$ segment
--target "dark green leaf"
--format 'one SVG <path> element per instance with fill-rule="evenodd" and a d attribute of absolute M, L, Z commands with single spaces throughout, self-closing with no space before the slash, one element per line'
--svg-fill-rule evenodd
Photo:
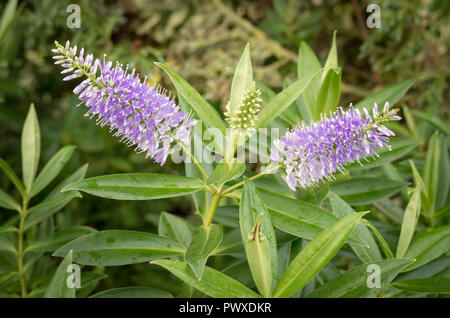
<path fill-rule="evenodd" d="M 338 195 L 349 204 L 354 205 L 370 204 L 382 199 L 390 197 L 401 190 L 406 184 L 396 181 L 377 178 L 357 178 L 338 182 L 330 185 L 331 190 Z"/>
<path fill-rule="evenodd" d="M 73 259 L 78 263 L 86 265 L 92 265 L 113 266 L 131 264 L 145 262 L 157 258 L 169 257 L 184 254 L 185 250 L 182 246 L 172 240 L 152 234 L 143 232 L 120 230 L 108 230 L 85 235 L 69 243 L 56 251 L 53 256 L 64 256 L 69 250 L 73 250 Z"/>
<path fill-rule="evenodd" d="M 88 298 L 174 298 L 171 294 L 165 291 L 149 287 L 135 286 L 137 287 L 129 287 L 115 288 L 102 291 L 91 296 Z"/>
<path fill-rule="evenodd" d="M 215 298 L 256 298 L 261 296 L 256 293 L 242 284 L 226 275 L 212 268 L 206 266 L 201 281 L 195 276 L 187 263 L 181 261 L 171 260 L 161 260 L 152 261 L 152 264 L 160 265 L 169 271 L 174 275 L 191 286 L 208 295 Z"/>
<path fill-rule="evenodd" d="M 106 198 L 120 200 L 145 200 L 166 198 L 187 195 L 198 191 L 204 188 L 204 184 L 201 180 L 193 178 L 181 176 L 150 173 L 130 173 L 128 174 L 116 174 L 90 178 L 72 183 L 65 187 L 62 191 L 77 190 L 82 191 L 94 195 Z"/>
<path fill-rule="evenodd" d="M 222 234 L 222 229 L 219 225 L 211 224 L 207 227 L 202 225 L 195 232 L 190 245 L 186 252 L 185 259 L 188 263 L 198 279 L 202 279 L 203 272 L 206 262 L 208 258 L 219 245 L 222 240 L 223 232 Z"/>
<path fill-rule="evenodd" d="M 30 197 L 32 197 L 38 193 L 48 185 L 59 173 L 66 163 L 70 158 L 76 146 L 66 146 L 58 151 L 47 163 L 42 170 L 33 183 L 31 190 Z"/>

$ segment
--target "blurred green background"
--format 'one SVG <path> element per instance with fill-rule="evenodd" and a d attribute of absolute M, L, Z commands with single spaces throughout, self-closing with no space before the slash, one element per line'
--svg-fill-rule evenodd
<path fill-rule="evenodd" d="M 71 144 L 77 146 L 74 156 L 54 184 L 85 163 L 89 163 L 87 177 L 113 173 L 153 171 L 183 175 L 184 166 L 169 163 L 161 167 L 126 147 L 108 133 L 108 129 L 96 126 L 95 121 L 84 118 L 85 106 L 75 107 L 79 102 L 72 92 L 76 82 L 63 82 L 58 68 L 52 64 L 51 51 L 55 40 L 63 43 L 67 40 L 98 56 L 106 53 L 109 59 L 130 65 L 164 87 L 173 90 L 170 82 L 152 62 L 163 62 L 176 70 L 218 108 L 224 108 L 227 101 L 233 70 L 246 43 L 250 42 L 255 79 L 278 91 L 285 82 L 295 78 L 298 47 L 302 41 L 308 42 L 323 63 L 328 52 L 333 32 L 337 30 L 339 65 L 343 68 L 341 106 L 356 102 L 380 88 L 415 76 L 419 79 L 402 102 L 410 108 L 424 110 L 448 122 L 449 108 L 448 104 L 450 23 L 450 2 L 445 0 L 425 1 L 373 1 L 381 6 L 381 29 L 368 29 L 366 25 L 368 1 L 315 0 L 311 1 L 276 0 L 252 1 L 193 1 L 178 0 L 150 1 L 138 0 L 104 1 L 31 0 L 20 1 L 12 21 L 0 38 L 0 155 L 18 172 L 21 168 L 20 145 L 20 131 L 30 103 L 34 102 L 41 126 L 42 142 L 41 167 L 62 146 Z M 57 226 L 87 225 L 97 229 L 129 229 L 155 232 L 159 212 L 165 211 L 181 215 L 192 215 L 193 205 L 187 198 L 141 202 L 113 201 L 85 195 L 83 199 L 75 199 L 54 217 Z M 103 288 L 129 285 L 139 272 L 139 284 L 145 284 L 145 265 L 109 268 L 109 278 L 103 281 Z M 81 7 L 81 28 L 68 29 L 66 8 L 73 2 Z M 4 174 L 0 174 L 0 187 L 14 194 L 14 189 Z M 147 273 L 153 286 L 157 286 L 157 275 Z M 2 222 L 15 213 L 7 210 L 0 217 Z M 2 1 L 0 9 L 3 13 L 7 1 Z M 45 197 L 45 190 L 39 197 Z"/>

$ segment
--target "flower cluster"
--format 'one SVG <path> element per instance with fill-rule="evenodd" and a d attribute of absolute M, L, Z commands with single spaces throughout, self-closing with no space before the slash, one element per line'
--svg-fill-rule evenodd
<path fill-rule="evenodd" d="M 154 86 L 149 86 L 146 82 L 146 78 L 141 82 L 135 70 L 123 69 L 122 65 L 118 63 L 114 65 L 110 61 L 95 59 L 91 53 L 84 56 L 84 49 L 81 49 L 77 56 L 77 46 L 71 47 L 68 41 L 64 47 L 55 41 L 56 49 L 52 50 L 56 64 L 60 64 L 65 69 L 60 73 L 67 74 L 63 80 L 67 81 L 76 78 L 83 77 L 87 78 L 72 90 L 89 109 L 85 115 L 92 117 L 97 115 L 97 123 L 102 126 L 109 125 L 111 131 L 115 131 L 113 135 L 121 137 L 124 142 L 129 145 L 136 145 L 136 150 L 146 153 L 146 157 L 150 157 L 160 164 L 164 164 L 170 152 L 171 144 L 175 141 L 186 142 L 190 134 L 189 127 L 195 124 L 195 120 L 191 119 L 189 115 L 184 113 L 177 104 L 160 89 Z"/>
<path fill-rule="evenodd" d="M 304 188 L 315 185 L 323 179 L 331 180 L 336 171 L 343 171 L 345 165 L 372 156 L 377 156 L 376 149 L 391 148 L 388 144 L 389 138 L 395 134 L 380 123 L 382 122 L 402 119 L 397 115 L 398 109 L 389 110 L 389 103 L 386 103 L 381 114 L 380 114 L 376 103 L 371 114 L 364 108 L 364 116 L 359 110 L 352 107 L 345 111 L 341 108 L 332 113 L 330 117 L 322 116 L 321 121 L 312 123 L 308 125 L 303 124 L 289 131 L 282 137 L 274 141 L 274 146 L 271 150 L 271 159 L 282 164 L 286 172 L 286 182 L 293 191 L 298 185 Z"/>
<path fill-rule="evenodd" d="M 253 133 L 255 125 L 256 118 L 261 106 L 262 99 L 260 98 L 261 92 L 258 88 L 257 90 L 253 82 L 253 86 L 245 92 L 243 97 L 242 102 L 239 106 L 238 110 L 232 114 L 229 110 L 225 114 L 226 120 L 230 125 L 231 128 L 245 134 L 249 135 Z"/>

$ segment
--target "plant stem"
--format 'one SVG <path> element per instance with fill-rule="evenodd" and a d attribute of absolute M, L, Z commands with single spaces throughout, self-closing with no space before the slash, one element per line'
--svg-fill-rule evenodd
<path fill-rule="evenodd" d="M 205 180 L 206 180 L 210 177 L 209 176 L 201 165 L 196 159 L 192 153 L 189 150 L 182 142 L 177 140 L 177 142 L 182 148 L 185 153 L 190 157 L 192 161 L 196 166 L 199 171 L 202 175 Z"/>
<path fill-rule="evenodd" d="M 277 165 L 262 172 L 256 175 L 249 178 L 249 180 L 251 180 L 252 181 L 277 170 L 281 167 L 281 165 Z M 228 188 L 222 192 L 220 194 L 224 195 L 244 185 L 244 181 L 241 181 Z"/>
<path fill-rule="evenodd" d="M 20 213 L 20 220 L 18 232 L 18 248 L 17 259 L 18 271 L 21 287 L 21 294 L 23 298 L 27 298 L 27 292 L 23 262 L 24 256 L 24 246 L 23 242 L 25 229 L 24 224 L 25 226 L 25 220 L 27 216 L 28 211 L 27 210 L 28 201 L 24 199 L 22 209 Z"/>
<path fill-rule="evenodd" d="M 203 222 L 205 227 L 208 227 L 212 222 L 217 208 L 220 200 L 222 196 L 216 193 L 217 194 L 213 194 L 211 204 L 207 212 Z"/>

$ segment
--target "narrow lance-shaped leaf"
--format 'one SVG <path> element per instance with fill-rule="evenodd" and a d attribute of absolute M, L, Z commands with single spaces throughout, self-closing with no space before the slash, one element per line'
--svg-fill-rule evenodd
<path fill-rule="evenodd" d="M 354 233 L 357 234 L 354 238 L 361 238 L 367 246 L 359 245 L 349 242 L 350 246 L 355 253 L 364 263 L 369 262 L 373 262 L 381 260 L 382 258 L 379 248 L 369 230 L 366 226 L 362 224 L 358 224 L 355 228 Z M 334 193 L 330 191 L 328 194 L 328 198 L 330 202 L 333 212 L 338 218 L 342 218 L 349 214 L 356 213 L 347 203 Z"/>
<path fill-rule="evenodd" d="M 177 242 L 186 247 L 190 245 L 193 235 L 191 227 L 183 218 L 165 212 L 161 212 L 159 220 L 158 230 L 158 234 L 165 237 L 169 238 Z"/>
<path fill-rule="evenodd" d="M 398 181 L 375 178 L 357 178 L 338 182 L 330 185 L 331 190 L 338 195 L 349 204 L 354 205 L 370 204 L 379 200 L 390 197 L 406 186 L 406 184 Z"/>
<path fill-rule="evenodd" d="M 303 77 L 293 83 L 273 98 L 261 111 L 258 115 L 256 122 L 256 128 L 260 128 L 265 127 L 287 109 L 303 92 L 307 88 L 311 81 L 317 73 L 308 73 Z"/>
<path fill-rule="evenodd" d="M 224 274 L 210 267 L 206 266 L 201 280 L 198 279 L 193 273 L 189 265 L 185 262 L 174 260 L 165 260 L 162 259 L 151 262 L 151 264 L 160 265 L 169 271 L 174 275 L 189 285 L 210 296 L 216 298 L 256 298 L 260 297 L 259 295 L 239 282 Z"/>
<path fill-rule="evenodd" d="M 53 189 L 42 202 L 34 206 L 29 209 L 29 214 L 25 222 L 25 230 L 31 226 L 47 218 L 63 208 L 66 205 L 74 198 L 82 196 L 78 191 L 74 191 L 62 192 L 61 191 L 65 186 L 75 181 L 82 180 L 85 176 L 88 167 L 87 163 L 74 172 L 68 177 L 61 182 L 55 187 Z"/>
<path fill-rule="evenodd" d="M 0 43 L 1 43 L 10 27 L 13 23 L 16 15 L 16 11 L 18 2 L 17 0 L 9 0 L 7 4 L 3 8 L 2 17 L 1 15 L 0 24 Z"/>
<path fill-rule="evenodd" d="M 251 64 L 249 44 L 247 44 L 242 55 L 234 73 L 234 75 L 231 86 L 230 98 L 228 106 L 228 109 L 231 114 L 234 114 L 238 110 L 244 96 L 244 93 L 251 88 L 253 80 L 252 66 Z"/>
<path fill-rule="evenodd" d="M 60 150 L 49 160 L 40 173 L 33 184 L 31 190 L 30 197 L 32 197 L 38 193 L 43 189 L 57 176 L 71 156 L 76 146 L 66 146 Z"/>
<path fill-rule="evenodd" d="M 314 115 L 314 120 L 320 120 L 320 113 L 327 113 L 330 111 L 334 111 L 338 104 L 340 97 L 340 91 L 341 77 L 342 71 L 338 68 L 336 69 L 330 69 L 326 75 L 323 81 L 318 94 L 316 104 Z"/>
<path fill-rule="evenodd" d="M 206 227 L 202 225 L 198 228 L 193 237 L 190 245 L 186 252 L 185 259 L 189 264 L 192 270 L 198 279 L 201 279 L 202 277 L 206 262 L 208 258 L 221 242 L 223 234 L 222 229 L 219 225 L 211 224 Z"/>
<path fill-rule="evenodd" d="M 428 232 L 423 232 L 416 236 L 411 243 L 404 257 L 410 259 L 415 259 L 416 262 L 408 266 L 404 271 L 409 271 L 419 267 L 430 262 L 445 253 L 450 249 L 450 226 L 442 226 L 432 230 Z"/>
<path fill-rule="evenodd" d="M 388 86 L 373 94 L 365 98 L 356 104 L 354 107 L 361 110 L 365 107 L 369 109 L 376 103 L 379 105 L 384 105 L 385 102 L 389 102 L 391 106 L 399 101 L 405 94 L 414 83 L 417 79 L 410 79 L 399 83 Z"/>
<path fill-rule="evenodd" d="M 60 194 L 62 195 L 49 199 L 47 199 L 40 203 L 30 208 L 28 211 L 30 213 L 25 222 L 25 229 L 27 229 L 31 226 L 49 217 L 60 210 L 70 202 L 74 198 L 81 198 L 81 194 L 77 191 L 70 191 Z"/>
<path fill-rule="evenodd" d="M 419 187 L 422 193 L 425 197 L 425 199 L 428 195 L 428 191 L 426 186 L 413 161 L 411 160 L 409 160 L 410 165 L 413 173 L 413 176 L 414 184 Z"/>
<path fill-rule="evenodd" d="M 411 112 L 416 116 L 426 121 L 435 127 L 440 130 L 448 136 L 450 136 L 450 126 L 446 123 L 444 122 L 438 117 L 422 111 L 418 110 L 412 110 Z"/>
<path fill-rule="evenodd" d="M 390 259 L 386 260 L 381 260 L 376 262 L 363 264 L 355 267 L 339 275 L 318 288 L 307 297 L 312 298 L 364 298 L 373 297 L 387 287 L 390 282 L 399 274 L 402 269 L 413 262 L 413 260 L 403 259 Z"/>
<path fill-rule="evenodd" d="M 126 287 L 109 289 L 96 293 L 88 298 L 173 298 L 173 295 L 165 291 L 149 287 L 137 286 L 133 287 Z"/>
<path fill-rule="evenodd" d="M 332 44 L 325 63 L 322 75 L 322 82 L 324 82 L 325 78 L 329 71 L 330 70 L 338 67 L 337 47 L 336 42 L 336 37 L 337 31 L 334 31 L 333 35 Z"/>
<path fill-rule="evenodd" d="M 322 67 L 319 61 L 316 56 L 312 50 L 306 42 L 302 42 L 299 49 L 299 52 L 297 68 L 297 79 L 303 78 L 310 73 L 316 73 L 317 75 L 311 80 L 310 84 L 304 91 L 302 95 L 303 100 L 307 109 L 306 115 L 304 110 L 300 109 L 303 119 L 308 120 L 313 118 L 314 111 L 314 107 L 316 103 L 316 100 L 320 86 L 321 80 L 321 73 Z"/>
<path fill-rule="evenodd" d="M 53 255 L 56 256 L 64 256 L 69 250 L 73 250 L 73 259 L 78 263 L 86 265 L 114 266 L 138 263 L 149 261 L 153 259 L 182 255 L 185 251 L 184 247 L 172 240 L 149 233 L 133 231 L 119 230 L 108 230 L 85 235 L 75 240 L 57 250 Z"/>
<path fill-rule="evenodd" d="M 428 145 L 428 148 L 423 169 L 423 180 L 427 189 L 427 193 L 428 195 L 424 205 L 424 211 L 429 219 L 431 219 L 433 215 L 436 205 L 436 196 L 439 179 L 440 144 L 437 132 L 431 138 Z"/>
<path fill-rule="evenodd" d="M 406 208 L 403 219 L 399 240 L 397 245 L 396 258 L 402 258 L 405 254 L 409 246 L 409 244 L 413 236 L 419 216 L 421 207 L 420 189 L 417 185 Z"/>
<path fill-rule="evenodd" d="M 71 183 L 61 191 L 78 190 L 94 195 L 106 198 L 120 200 L 145 200 L 166 198 L 187 195 L 198 191 L 204 188 L 204 184 L 201 180 L 194 178 L 172 175 L 148 173 L 131 173 L 127 174 L 116 174 L 90 178 Z"/>
<path fill-rule="evenodd" d="M 203 121 L 210 127 L 215 127 L 219 129 L 224 136 L 226 133 L 226 127 L 220 116 L 214 108 L 187 82 L 174 71 L 168 67 L 160 63 L 154 63 L 158 66 L 164 70 L 168 74 L 172 81 L 179 94 L 191 105 L 194 110 Z"/>
<path fill-rule="evenodd" d="M 418 292 L 422 293 L 443 294 L 450 294 L 450 277 L 437 277 L 431 277 L 418 279 L 408 280 L 403 280 L 399 282 L 394 282 L 393 285 L 395 287 L 402 290 Z"/>
<path fill-rule="evenodd" d="M 251 233 L 249 233 L 246 244 L 247 261 L 258 291 L 266 298 L 271 296 L 272 284 L 271 261 L 270 249 L 269 244 L 261 229 L 262 214 L 260 214 Z"/>
<path fill-rule="evenodd" d="M 0 169 L 2 169 L 8 177 L 13 183 L 22 196 L 23 197 L 27 196 L 26 195 L 26 194 L 23 184 L 8 164 L 8 163 L 1 158 L 0 159 Z"/>
<path fill-rule="evenodd" d="M 269 263 L 271 267 L 273 281 L 278 281 L 278 255 L 276 238 L 270 215 L 267 210 L 264 203 L 259 194 L 253 182 L 246 178 L 244 178 L 244 186 L 241 198 L 239 210 L 239 220 L 242 242 L 247 255 L 247 259 L 249 259 L 247 242 L 248 243 L 248 235 L 254 230 L 254 227 L 257 222 L 258 217 L 261 217 L 261 226 L 260 230 L 267 241 L 270 253 Z"/>
<path fill-rule="evenodd" d="M 40 154 L 40 132 L 38 120 L 37 116 L 35 111 L 34 104 L 31 104 L 23 127 L 21 139 L 22 163 L 22 172 L 24 184 L 26 188 L 27 192 L 30 192 L 34 178 L 36 174 L 38 166 Z"/>
<path fill-rule="evenodd" d="M 365 170 L 381 166 L 403 157 L 409 153 L 416 148 L 419 144 L 418 142 L 410 139 L 393 139 L 390 144 L 392 149 L 383 149 L 378 152 L 378 156 L 373 158 L 371 157 L 367 158 L 362 165 L 360 163 L 356 162 L 346 166 L 346 169 L 357 170 Z"/>
<path fill-rule="evenodd" d="M 70 249 L 63 260 L 58 267 L 44 295 L 45 298 L 75 298 L 75 285 L 71 287 L 68 283 L 69 275 L 73 274 L 69 267 L 72 263 L 72 252 Z"/>
<path fill-rule="evenodd" d="M 244 173 L 245 169 L 245 162 L 239 162 L 237 158 L 233 158 L 231 162 L 220 162 L 216 167 L 210 176 L 207 181 L 208 184 L 211 184 L 218 188 L 222 187 L 223 184 L 227 182 L 238 178 Z"/>
<path fill-rule="evenodd" d="M 12 197 L 2 190 L 0 188 L 0 207 L 2 207 L 6 209 L 16 210 L 17 211 L 21 211 L 21 207 L 19 203 L 15 201 Z"/>
<path fill-rule="evenodd" d="M 450 176 L 450 161 L 448 149 L 448 142 L 446 141 L 448 137 L 440 136 L 440 142 L 439 140 L 440 147 L 439 172 L 439 177 L 437 190 L 435 200 L 435 209 L 437 210 L 442 208 L 446 203 L 450 202 L 448 198 L 450 191 L 450 178 L 447 176 Z M 435 217 L 435 215 L 432 216 Z"/>
<path fill-rule="evenodd" d="M 366 212 L 351 214 L 346 216 L 325 230 L 303 248 L 297 256 L 292 261 L 281 278 L 273 293 L 273 297 L 289 297 L 309 282 L 334 256 L 338 252 L 362 217 Z"/>

